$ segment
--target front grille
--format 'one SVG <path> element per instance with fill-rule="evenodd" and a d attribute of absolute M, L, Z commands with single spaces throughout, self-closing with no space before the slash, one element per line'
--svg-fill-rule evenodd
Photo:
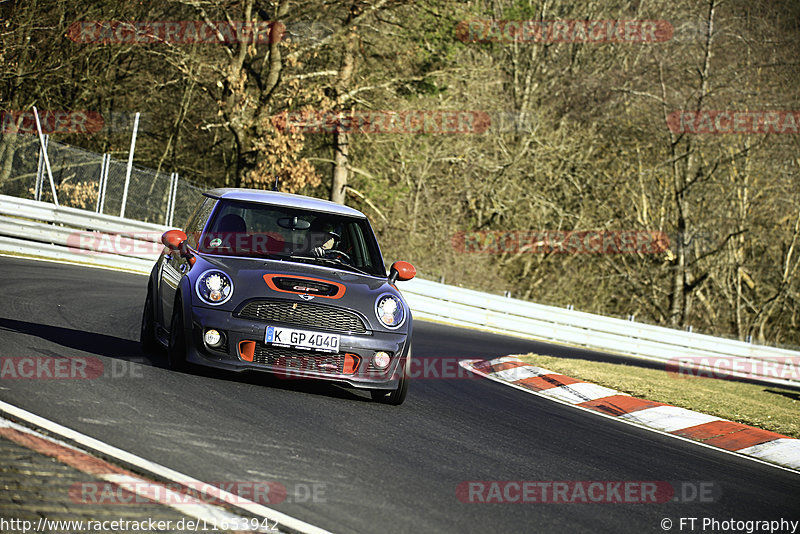
<path fill-rule="evenodd" d="M 310 327 L 316 329 L 322 329 L 336 332 L 362 334 L 367 332 L 364 321 L 352 312 L 328 306 L 301 302 L 276 301 L 268 300 L 257 300 L 248 302 L 237 314 L 239 317 L 268 322 L 272 322 Z"/>
<path fill-rule="evenodd" d="M 281 347 L 264 345 L 263 343 L 256 343 L 253 362 L 268 365 L 282 369 L 328 373 L 342 373 L 344 368 L 344 353 L 333 354 L 319 353 L 312 353 L 304 351 Z"/>

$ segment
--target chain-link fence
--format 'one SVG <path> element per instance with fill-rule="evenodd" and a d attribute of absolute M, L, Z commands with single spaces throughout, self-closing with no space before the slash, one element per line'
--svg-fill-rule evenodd
<path fill-rule="evenodd" d="M 48 140 L 47 151 L 59 205 L 100 212 L 112 215 L 120 215 L 125 201 L 124 217 L 148 222 L 178 226 L 185 222 L 202 194 L 203 189 L 178 178 L 177 174 L 132 166 L 127 192 L 125 188 L 127 161 L 114 160 L 107 155 L 98 154 Z M 18 134 L 5 134 L 0 142 L 0 194 L 52 202 L 53 196 L 38 137 Z"/>

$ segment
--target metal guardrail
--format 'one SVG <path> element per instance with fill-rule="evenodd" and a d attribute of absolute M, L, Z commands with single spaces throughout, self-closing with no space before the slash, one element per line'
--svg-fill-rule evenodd
<path fill-rule="evenodd" d="M 0 251 L 28 255 L 45 257 L 59 260 L 148 273 L 160 252 L 159 237 L 169 227 L 104 214 L 32 200 L 0 195 Z"/>
<path fill-rule="evenodd" d="M 478 292 L 419 279 L 404 282 L 401 288 L 415 316 L 506 334 L 549 341 L 665 363 L 665 368 L 679 376 L 727 376 L 755 379 L 783 385 L 800 385 L 800 352 L 640 323 Z"/>
<path fill-rule="evenodd" d="M 678 374 L 687 369 L 702 370 L 796 387 L 800 382 L 800 352 L 656 326 L 497 296 L 420 279 L 401 283 L 401 288 L 416 317 L 443 321 L 452 324 L 534 339 L 550 341 L 656 361 L 664 362 Z M 169 227 L 30 200 L 0 195 L 0 251 L 12 252 L 145 273 L 149 272 L 161 249 L 158 238 Z M 107 253 L 102 244 L 125 238 L 128 246 L 114 254 Z"/>

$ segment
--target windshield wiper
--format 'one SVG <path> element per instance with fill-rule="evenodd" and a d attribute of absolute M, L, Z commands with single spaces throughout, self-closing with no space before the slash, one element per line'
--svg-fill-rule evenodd
<path fill-rule="evenodd" d="M 316 259 L 343 266 L 353 270 L 359 273 L 364 274 L 370 276 L 375 276 L 370 273 L 366 271 L 345 262 L 340 259 L 335 258 L 331 258 L 321 257 Z"/>
<path fill-rule="evenodd" d="M 339 259 L 322 257 L 317 257 L 299 256 L 293 255 L 288 257 L 291 259 L 296 259 L 308 261 L 313 262 L 323 262 L 333 264 L 337 266 L 341 266 L 349 269 L 358 273 L 363 274 L 369 276 L 376 276 L 372 274 L 350 264 L 346 263 Z"/>

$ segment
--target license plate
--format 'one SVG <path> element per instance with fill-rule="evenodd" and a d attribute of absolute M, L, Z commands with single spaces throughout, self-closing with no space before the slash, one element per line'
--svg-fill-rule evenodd
<path fill-rule="evenodd" d="M 340 335 L 303 330 L 299 330 L 281 327 L 268 326 L 266 330 L 265 343 L 285 347 L 328 352 L 339 352 Z"/>

